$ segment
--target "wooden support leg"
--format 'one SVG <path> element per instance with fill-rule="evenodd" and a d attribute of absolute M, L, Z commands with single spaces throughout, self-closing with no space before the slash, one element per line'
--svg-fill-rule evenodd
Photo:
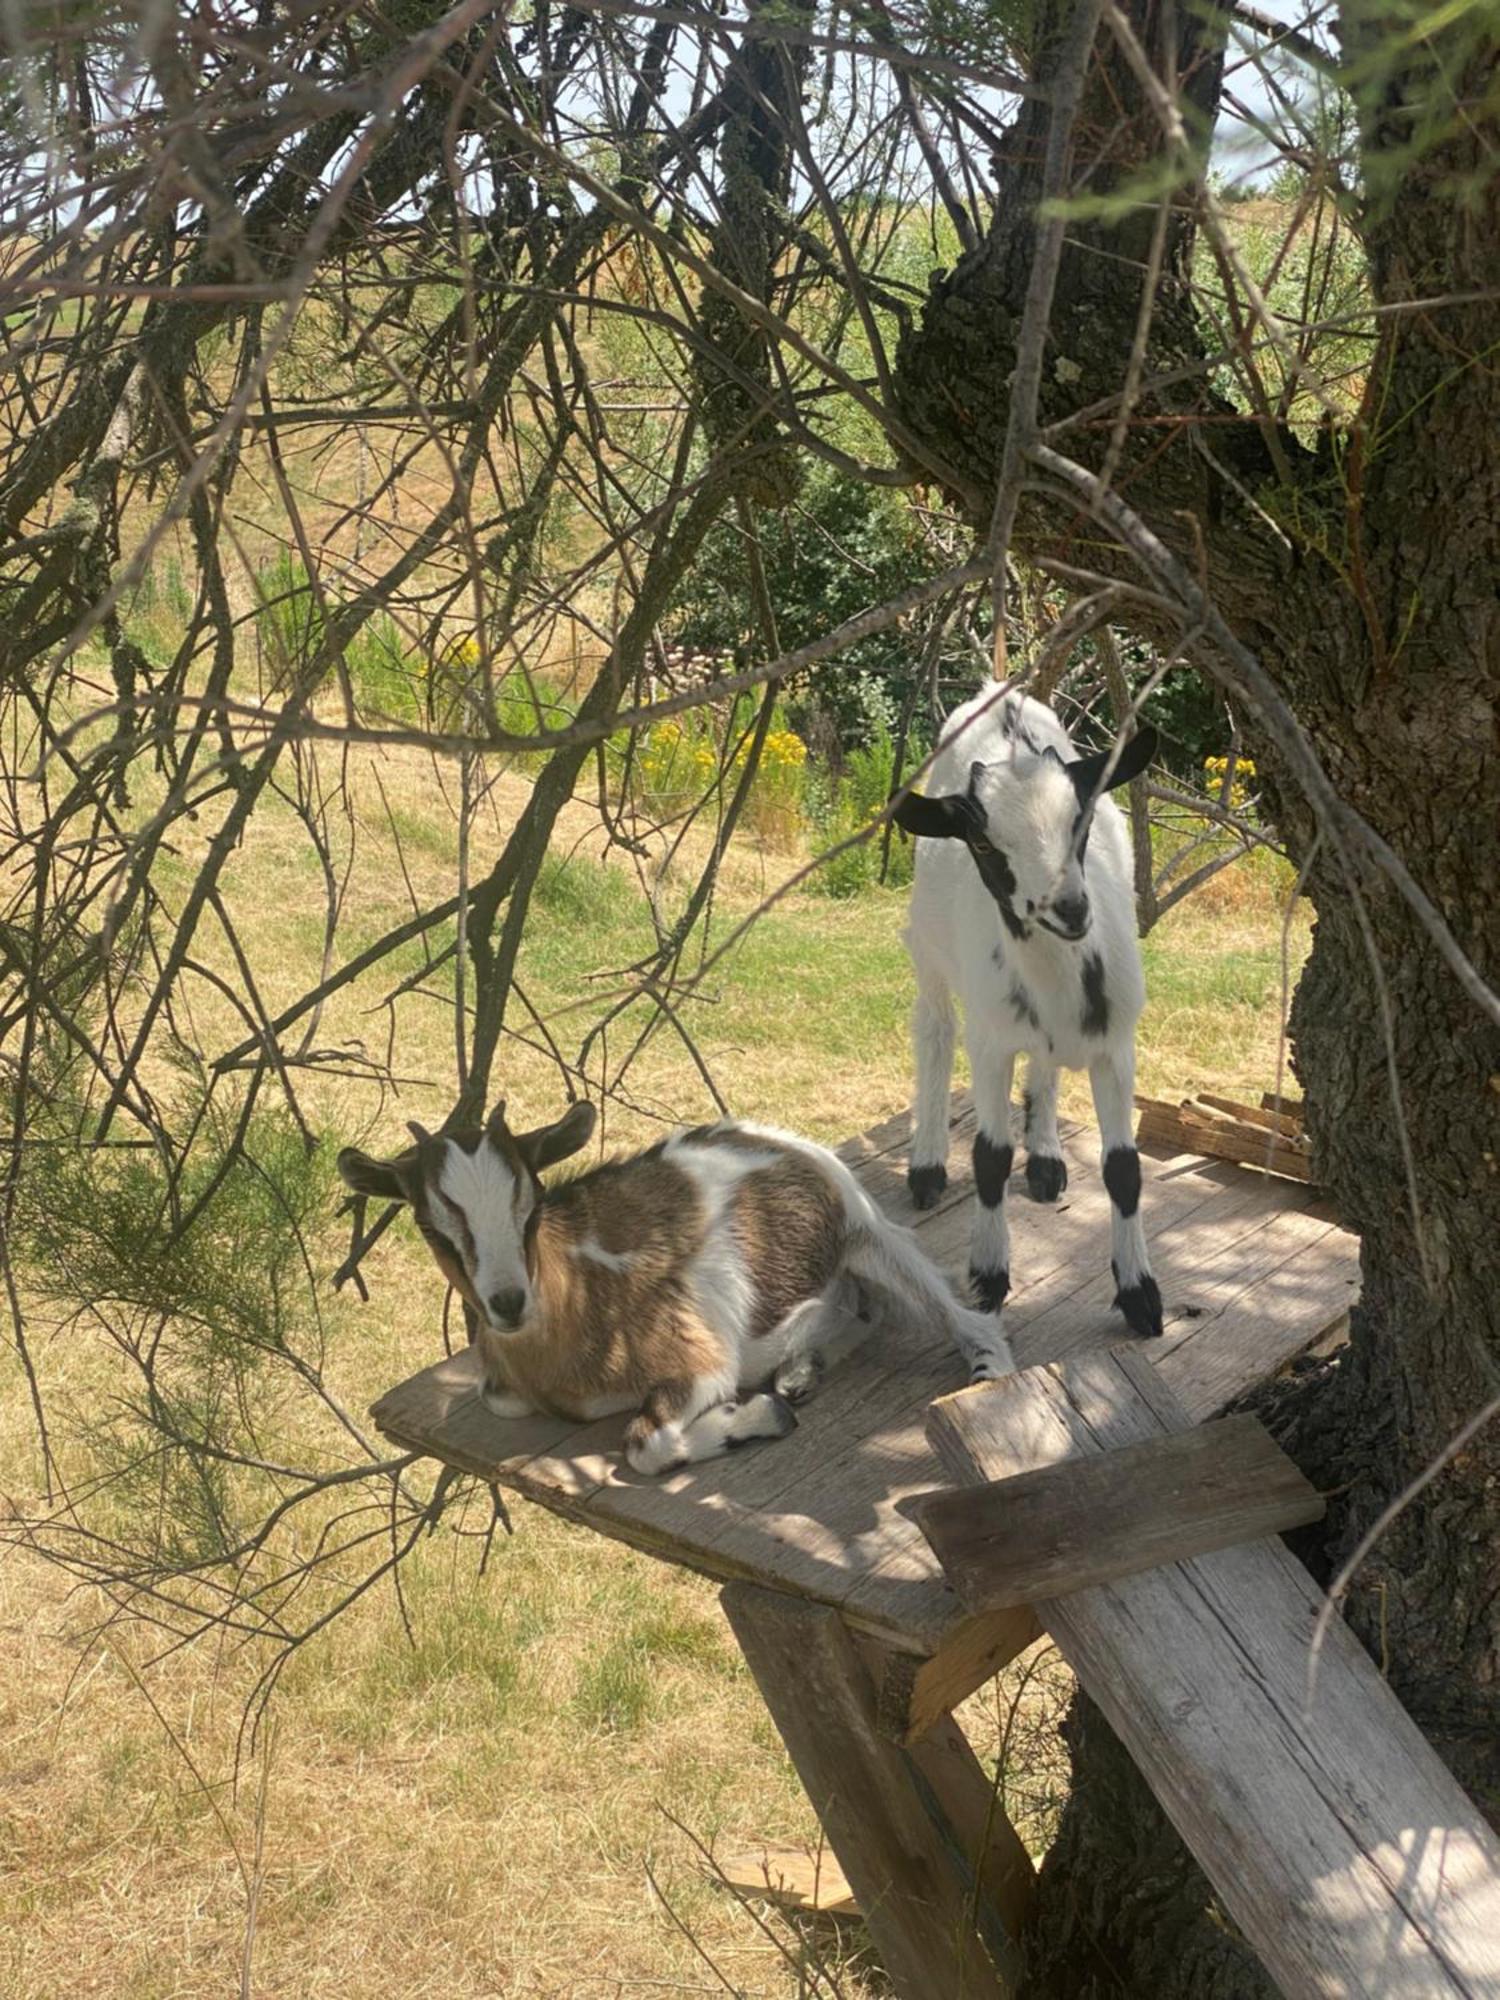
<path fill-rule="evenodd" d="M 848 1629 L 835 1611 L 757 1587 L 735 1583 L 721 1593 L 728 1618 L 902 2000 L 999 2000 L 1013 1988 L 1018 1959 L 1014 1934 L 1027 1896 L 1029 1866 L 962 1734 L 952 1723 L 910 1748 L 887 1739 L 877 1728 L 874 1688 Z"/>

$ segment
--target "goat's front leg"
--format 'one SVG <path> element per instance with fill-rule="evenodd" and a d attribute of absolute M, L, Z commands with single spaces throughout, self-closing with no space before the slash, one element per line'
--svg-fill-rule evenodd
<path fill-rule="evenodd" d="M 1026 1174 L 1028 1193 L 1034 1201 L 1049 1203 L 1057 1201 L 1067 1186 L 1067 1166 L 1063 1158 L 1057 1124 L 1058 1071 L 1056 1065 L 1035 1052 L 1029 1057 L 1025 1095 Z"/>
<path fill-rule="evenodd" d="M 984 1311 L 999 1312 L 1010 1288 L 1010 1247 L 1004 1200 L 1014 1154 L 1010 1132 L 1010 1101 L 1015 1062 L 1015 1051 L 998 1052 L 990 1046 L 971 1043 L 971 1064 L 978 1125 L 973 1150 L 976 1209 L 971 1241 L 970 1282 L 976 1302 Z"/>
<path fill-rule="evenodd" d="M 1132 1128 L 1134 1063 L 1132 1046 L 1102 1054 L 1090 1067 L 1090 1082 L 1100 1129 L 1103 1179 L 1111 1202 L 1112 1268 L 1117 1288 L 1116 1303 L 1134 1333 L 1158 1337 L 1163 1331 L 1161 1294 L 1150 1269 L 1145 1233 L 1140 1213 L 1141 1171 Z"/>
<path fill-rule="evenodd" d="M 772 1391 L 762 1391 L 739 1400 L 731 1376 L 702 1376 L 658 1384 L 648 1392 L 640 1409 L 625 1430 L 625 1457 L 632 1470 L 650 1477 L 670 1473 L 687 1464 L 719 1456 L 734 1447 L 760 1439 L 785 1437 L 798 1423 L 789 1403 Z"/>

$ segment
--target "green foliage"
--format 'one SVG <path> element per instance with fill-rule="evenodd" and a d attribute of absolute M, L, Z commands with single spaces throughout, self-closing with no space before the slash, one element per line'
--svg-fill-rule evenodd
<path fill-rule="evenodd" d="M 931 559 L 910 509 L 898 495 L 819 468 L 810 473 L 799 501 L 781 513 L 762 513 L 759 522 L 766 578 L 783 649 L 801 646 L 931 573 Z M 815 669 L 790 687 L 791 722 L 804 737 L 817 735 L 819 717 L 829 718 L 843 746 L 868 742 L 872 731 L 893 729 L 911 683 L 918 652 L 910 634 L 894 626 L 845 648 L 837 663 Z M 692 650 L 733 653 L 740 660 L 759 650 L 744 539 L 737 526 L 727 523 L 714 532 L 679 599 L 678 637 Z"/>
<path fill-rule="evenodd" d="M 543 673 L 532 671 L 529 677 L 514 669 L 500 683 L 495 705 L 500 728 L 508 733 L 526 735 L 563 728 L 575 718 L 577 702 L 562 685 Z M 541 769 L 552 752 L 517 752 L 513 762 L 520 769 Z"/>
<path fill-rule="evenodd" d="M 665 824 L 693 812 L 718 784 L 726 802 L 735 792 L 756 730 L 759 698 L 744 694 L 726 709 L 707 706 L 665 719 L 632 738 L 622 733 L 610 745 L 610 765 L 616 783 L 647 816 Z M 778 704 L 774 710 L 739 824 L 774 848 L 794 848 L 804 828 L 803 808 L 807 771 L 807 747 Z"/>
<path fill-rule="evenodd" d="M 893 786 L 894 748 L 890 735 L 880 729 L 869 744 L 848 754 L 842 775 L 821 774 L 812 810 L 815 843 L 820 849 L 833 846 L 867 827 L 884 808 Z M 882 879 L 883 828 L 834 855 L 811 877 L 809 887 L 835 898 L 853 897 Z M 904 887 L 912 880 L 915 847 L 897 829 L 891 833 L 884 878 L 886 887 Z"/>
<path fill-rule="evenodd" d="M 324 618 L 305 564 L 284 551 L 256 576 L 257 599 L 256 630 L 275 685 L 306 664 L 323 638 Z"/>
<path fill-rule="evenodd" d="M 422 666 L 413 662 L 392 619 L 382 613 L 366 621 L 346 646 L 344 660 L 357 712 L 368 720 L 414 721 L 420 716 L 426 679 Z"/>
<path fill-rule="evenodd" d="M 91 1474 L 109 1480 L 113 1504 L 130 1510 L 133 1535 L 175 1563 L 218 1557 L 232 1543 L 242 1477 L 216 1455 L 218 1446 L 249 1450 L 264 1405 L 280 1394 L 278 1358 L 316 1343 L 316 1301 L 309 1298 L 303 1239 L 328 1198 L 329 1166 L 281 1113 L 255 1113 L 240 1136 L 229 1110 L 209 1107 L 174 1190 L 155 1150 L 83 1144 L 58 1121 L 29 1159 L 14 1223 L 14 1246 L 36 1309 L 67 1322 L 85 1313 L 142 1369 L 110 1378 L 107 1394 L 85 1395 L 74 1435 L 86 1443 Z"/>

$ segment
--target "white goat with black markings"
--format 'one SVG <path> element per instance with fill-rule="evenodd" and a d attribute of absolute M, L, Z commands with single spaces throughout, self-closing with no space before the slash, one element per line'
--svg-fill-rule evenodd
<path fill-rule="evenodd" d="M 654 1475 L 796 1427 L 791 1404 L 811 1394 L 829 1363 L 861 1342 L 881 1316 L 912 1317 L 947 1332 L 977 1375 L 1005 1374 L 1014 1364 L 994 1320 L 962 1305 L 907 1231 L 885 1217 L 844 1163 L 821 1146 L 772 1130 L 729 1121 L 676 1134 L 644 1152 L 543 1188 L 540 1173 L 584 1147 L 594 1127 L 593 1107 L 580 1102 L 554 1124 L 518 1135 L 507 1126 L 502 1102 L 483 1127 L 434 1136 L 413 1125 L 414 1146 L 391 1160 L 344 1148 L 336 1164 L 347 1186 L 368 1197 L 407 1202 L 442 1272 L 460 1294 L 484 1363 L 485 1401 L 498 1416 L 519 1418 L 540 1410 L 585 1421 L 630 1410 L 625 1456 L 635 1471 Z"/>
<path fill-rule="evenodd" d="M 1146 727 L 1114 752 L 1081 757 L 1056 715 L 1038 701 L 991 685 L 947 720 L 923 795 L 910 794 L 897 805 L 895 820 L 919 839 L 906 940 L 919 984 L 913 1024 L 917 1077 L 916 1124 L 907 1180 L 916 1207 L 930 1208 L 945 1187 L 949 1096 L 955 1037 L 954 992 L 962 1004 L 977 1116 L 973 1160 L 977 1207 L 971 1243 L 970 1279 L 978 1304 L 998 1313 L 1011 1284 L 1005 1197 L 1013 1161 L 1009 1102 L 1017 1055 L 1029 1057 L 1025 1106 L 1026 1178 L 1032 1199 L 1055 1202 L 1067 1184 L 1056 1119 L 1058 1067 L 1087 1068 L 1101 1133 L 1103 1177 L 1112 1205 L 1112 1261 L 1119 1308 L 1136 1334 L 1160 1335 L 1163 1304 L 1150 1268 L 1140 1209 L 1141 1174 L 1132 1129 L 1135 1026 L 1145 998 L 1134 905 L 1132 858 L 1126 825 L 1106 791 L 1143 772 L 1156 750 L 1156 733 Z"/>

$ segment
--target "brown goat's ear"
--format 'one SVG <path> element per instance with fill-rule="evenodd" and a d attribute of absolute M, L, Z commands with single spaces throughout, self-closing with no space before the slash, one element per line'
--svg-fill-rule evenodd
<path fill-rule="evenodd" d="M 395 1160 L 379 1160 L 355 1148 L 347 1147 L 340 1150 L 336 1159 L 336 1169 L 343 1181 L 354 1193 L 376 1199 L 400 1202 L 408 1201 L 410 1196 L 401 1171 L 403 1164 L 409 1163 L 411 1155 Z"/>
<path fill-rule="evenodd" d="M 590 1139 L 596 1120 L 595 1106 L 585 1100 L 575 1104 L 555 1123 L 516 1137 L 515 1143 L 523 1159 L 537 1173 L 580 1150 Z"/>

